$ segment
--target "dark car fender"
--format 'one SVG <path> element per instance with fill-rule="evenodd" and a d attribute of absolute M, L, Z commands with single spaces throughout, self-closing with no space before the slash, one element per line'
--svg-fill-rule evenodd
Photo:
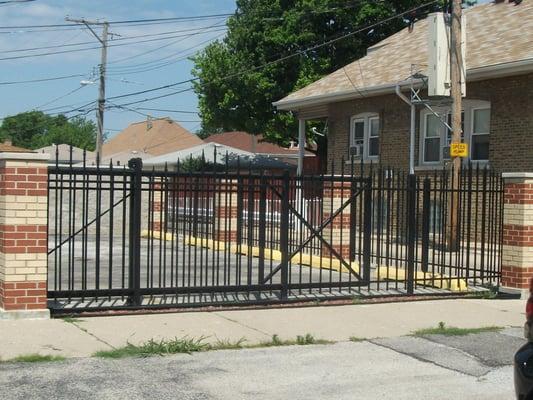
<path fill-rule="evenodd" d="M 533 400 L 533 343 L 526 343 L 515 353 L 514 362 L 514 379 L 516 395 L 518 400 Z"/>

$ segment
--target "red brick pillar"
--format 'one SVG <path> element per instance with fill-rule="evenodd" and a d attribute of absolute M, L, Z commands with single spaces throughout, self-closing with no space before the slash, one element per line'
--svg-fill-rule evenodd
<path fill-rule="evenodd" d="M 237 239 L 237 227 L 238 223 L 237 219 L 238 207 L 238 184 L 236 180 L 222 180 L 219 184 L 217 192 L 214 201 L 215 222 L 214 231 L 214 235 L 215 239 L 221 241 L 229 243 L 236 243 Z"/>
<path fill-rule="evenodd" d="M 155 181 L 149 185 L 149 189 L 151 197 L 150 208 L 150 225 L 149 229 L 159 236 L 164 230 L 164 225 L 167 211 L 164 196 L 165 198 L 164 187 L 162 192 L 162 186 L 161 182 Z M 155 178 L 156 180 L 161 178 Z"/>
<path fill-rule="evenodd" d="M 529 284 L 529 279 L 533 277 L 533 173 L 504 173 L 504 210 L 503 233 L 502 272 L 501 285 L 505 288 L 511 288 L 519 291 L 526 295 Z"/>
<path fill-rule="evenodd" d="M 47 307 L 47 181 L 47 155 L 31 153 L 0 153 L 0 317 L 25 317 L 45 317 L 49 315 Z"/>
<path fill-rule="evenodd" d="M 349 260 L 350 228 L 350 206 L 348 205 L 341 213 L 334 218 L 332 222 L 325 227 L 323 231 L 323 236 L 332 246 L 345 260 Z M 328 219 L 331 215 L 336 213 L 351 196 L 351 182 L 324 182 L 323 195 L 323 210 L 324 220 Z M 323 256 L 329 256 L 330 250 L 325 246 L 323 246 Z"/>

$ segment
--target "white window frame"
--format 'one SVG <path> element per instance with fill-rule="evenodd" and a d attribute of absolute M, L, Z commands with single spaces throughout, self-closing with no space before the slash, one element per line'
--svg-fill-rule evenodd
<path fill-rule="evenodd" d="M 428 117 L 435 114 L 428 112 L 423 114 L 422 122 L 423 126 L 423 130 L 420 130 L 424 133 L 420 136 L 422 137 L 420 148 L 422 149 L 421 154 L 421 164 L 428 165 L 437 165 L 442 163 L 442 155 L 443 143 L 446 143 L 447 137 L 445 135 L 443 139 L 442 131 L 439 136 L 435 136 L 431 137 L 432 138 L 439 138 L 439 160 L 435 161 L 425 161 L 426 157 L 425 156 L 426 149 L 425 145 L 426 139 L 430 138 L 427 135 L 427 123 Z"/>
<path fill-rule="evenodd" d="M 449 160 L 444 160 L 442 155 L 443 149 L 447 144 L 448 140 L 447 135 L 447 128 L 443 122 L 440 131 L 440 148 L 438 161 L 425 161 L 425 153 L 426 149 L 425 144 L 427 125 L 427 121 L 428 115 L 434 114 L 430 110 L 424 109 L 420 111 L 419 130 L 419 166 L 433 166 L 440 165 Z M 464 119 L 463 123 L 465 132 L 463 132 L 463 141 L 469 145 L 469 157 L 465 159 L 473 163 L 486 164 L 489 160 L 471 160 L 472 148 L 472 140 L 474 123 L 473 119 L 475 110 L 491 110 L 490 102 L 478 100 L 463 100 L 463 105 Z M 443 107 L 439 108 L 432 108 L 445 122 L 450 111 L 450 107 Z M 489 132 L 484 134 L 488 134 L 490 139 L 490 124 L 489 126 Z"/>
<path fill-rule="evenodd" d="M 471 119 L 469 147 L 469 151 L 470 155 L 473 154 L 473 136 L 485 136 L 485 135 L 489 137 L 489 150 L 490 148 L 490 106 L 480 106 L 478 107 L 472 107 L 471 112 Z M 481 133 L 474 133 L 474 123 L 475 121 L 474 116 L 475 112 L 480 110 L 489 110 L 489 131 Z M 489 159 L 483 159 L 475 160 L 471 159 L 471 162 L 486 163 L 490 160 Z M 489 158 L 490 156 L 490 149 L 489 151 Z"/>
<path fill-rule="evenodd" d="M 370 161 L 379 160 L 379 154 L 376 156 L 369 156 L 370 144 L 370 120 L 378 120 L 378 136 L 372 136 L 374 137 L 378 137 L 379 143 L 380 141 L 379 152 L 381 149 L 382 129 L 379 114 L 375 113 L 363 113 L 352 116 L 350 120 L 350 147 L 355 146 L 355 122 L 364 122 L 363 137 L 363 154 L 362 159 Z"/>

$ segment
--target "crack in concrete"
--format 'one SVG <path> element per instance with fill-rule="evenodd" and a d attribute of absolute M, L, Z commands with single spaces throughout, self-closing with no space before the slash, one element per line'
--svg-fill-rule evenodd
<path fill-rule="evenodd" d="M 75 322 L 67 322 L 74 326 L 81 331 L 96 339 L 98 341 L 108 346 L 112 349 L 117 349 L 114 346 L 90 332 L 87 329 L 80 326 Z"/>
<path fill-rule="evenodd" d="M 223 315 L 221 315 L 216 312 L 211 312 L 211 314 L 215 315 L 218 317 L 246 328 L 267 336 L 268 338 L 272 337 L 273 334 L 263 331 L 259 329 L 240 322 L 236 320 L 230 318 Z"/>

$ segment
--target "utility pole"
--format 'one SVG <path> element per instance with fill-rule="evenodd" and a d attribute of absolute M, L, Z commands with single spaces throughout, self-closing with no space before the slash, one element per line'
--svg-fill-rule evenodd
<path fill-rule="evenodd" d="M 66 16 L 65 20 L 71 22 L 82 24 L 84 24 L 98 40 L 102 44 L 101 59 L 99 70 L 99 92 L 97 114 L 97 128 L 98 126 L 96 141 L 96 156 L 98 160 L 101 160 L 102 152 L 104 124 L 105 98 L 105 81 L 107 57 L 107 47 L 109 23 L 106 21 L 92 21 L 83 19 L 73 19 Z M 102 33 L 101 37 L 92 29 L 91 25 L 102 25 Z"/>
<path fill-rule="evenodd" d="M 451 120 L 452 135 L 451 136 L 451 143 L 461 143 L 462 89 L 462 70 L 463 66 L 462 53 L 462 0 L 452 0 L 451 19 L 450 50 L 450 79 L 451 83 L 450 92 L 452 101 Z M 453 251 L 457 250 L 459 245 L 458 240 L 458 219 L 461 158 L 456 156 L 452 157 L 451 168 L 451 183 L 452 191 L 449 218 L 449 234 L 448 241 L 449 249 Z"/>

